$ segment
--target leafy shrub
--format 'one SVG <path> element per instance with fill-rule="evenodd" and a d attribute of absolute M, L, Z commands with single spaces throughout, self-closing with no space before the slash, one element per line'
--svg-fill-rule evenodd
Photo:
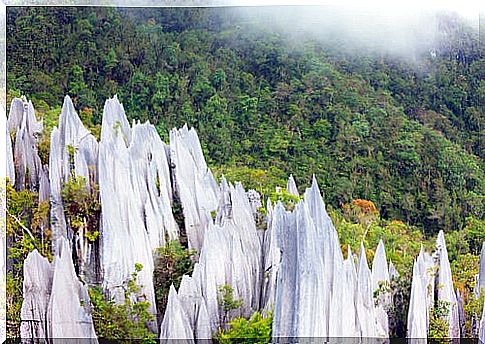
<path fill-rule="evenodd" d="M 293 210 L 295 205 L 302 199 L 302 197 L 295 195 L 289 193 L 286 188 L 281 188 L 277 187 L 274 191 L 270 192 L 268 196 L 273 204 L 277 203 L 275 202 L 280 202 L 284 205 L 287 210 Z"/>
<path fill-rule="evenodd" d="M 84 235 L 89 241 L 94 242 L 99 236 L 99 230 L 98 232 L 101 208 L 98 189 L 96 185 L 86 186 L 86 178 L 78 176 L 72 176 L 67 183 L 63 185 L 61 193 L 63 198 L 66 218 L 73 231 L 76 232 L 83 226 L 85 230 Z"/>
<path fill-rule="evenodd" d="M 47 227 L 48 223 L 49 207 L 48 202 L 38 202 L 38 194 L 27 190 L 16 191 L 7 180 L 6 185 L 7 217 L 6 220 L 6 239 L 8 247 L 7 254 L 7 263 L 8 271 L 6 277 L 6 307 L 7 335 L 10 337 L 19 337 L 20 313 L 23 297 L 22 291 L 23 281 L 23 267 L 24 261 L 28 254 L 35 249 L 50 260 L 52 260 L 51 247 L 51 238 Z"/>
<path fill-rule="evenodd" d="M 156 252 L 154 274 L 154 287 L 156 296 L 157 308 L 160 317 L 163 316 L 168 299 L 168 295 L 170 287 L 173 284 L 175 288 L 179 288 L 183 274 L 190 274 L 193 270 L 194 262 L 192 259 L 197 252 L 194 250 L 185 249 L 179 242 L 174 240 L 167 243 L 165 247 L 158 248 Z"/>
<path fill-rule="evenodd" d="M 148 323 L 154 321 L 153 315 L 149 312 L 150 304 L 140 292 L 141 288 L 136 282 L 137 275 L 142 269 L 141 264 L 135 264 L 135 270 L 127 284 L 127 288 L 125 292 L 125 300 L 123 304 L 117 304 L 112 300 L 107 300 L 104 295 L 100 287 L 93 287 L 88 290 L 92 305 L 92 316 L 96 333 L 99 338 L 114 340 L 121 342 L 131 343 L 133 339 L 138 340 L 143 343 L 156 343 L 156 335 L 147 328 Z"/>
<path fill-rule="evenodd" d="M 449 326 L 446 318 L 450 311 L 451 303 L 446 301 L 438 300 L 435 304 L 433 309 L 430 314 L 428 337 L 434 339 L 438 339 L 449 338 Z"/>
<path fill-rule="evenodd" d="M 222 344 L 229 343 L 254 343 L 263 344 L 271 342 L 272 324 L 272 316 L 271 312 L 268 316 L 264 317 L 259 312 L 255 312 L 249 319 L 241 318 L 241 317 L 231 320 L 229 324 L 229 328 L 225 331 L 221 330 L 217 333 L 214 339 L 217 342 Z"/>
<path fill-rule="evenodd" d="M 224 327 L 227 323 L 232 311 L 236 310 L 241 307 L 243 303 L 243 299 L 234 299 L 234 290 L 229 284 L 225 284 L 218 287 L 218 303 L 221 308 L 221 312 L 220 313 L 221 317 L 220 322 Z"/>

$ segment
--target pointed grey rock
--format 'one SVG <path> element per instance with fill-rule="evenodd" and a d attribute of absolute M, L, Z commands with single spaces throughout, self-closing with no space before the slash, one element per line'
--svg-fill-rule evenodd
<path fill-rule="evenodd" d="M 23 300 L 21 314 L 21 337 L 30 340 L 50 338 L 55 342 L 61 342 L 67 338 L 78 338 L 86 343 L 97 343 L 96 336 L 90 312 L 90 300 L 86 288 L 79 280 L 74 270 L 71 251 L 68 243 L 65 238 L 60 238 L 53 263 L 50 263 L 35 250 L 28 255 L 24 263 L 24 275 Z"/>
<path fill-rule="evenodd" d="M 53 338 L 60 343 L 67 338 L 72 338 L 87 339 L 83 342 L 92 343 L 97 343 L 97 339 L 94 328 L 90 312 L 90 299 L 86 287 L 79 280 L 75 272 L 72 260 L 72 254 L 67 240 L 60 238 L 58 244 L 57 254 L 54 261 L 54 272 L 52 282 L 52 286 L 48 309 L 48 318 L 51 328 L 49 335 Z"/>
<path fill-rule="evenodd" d="M 399 273 L 395 267 L 392 261 L 390 259 L 389 262 L 389 274 L 390 280 L 397 279 L 399 278 Z"/>
<path fill-rule="evenodd" d="M 6 177 L 8 177 L 11 185 L 15 185 L 15 170 L 13 156 L 12 145 L 12 141 L 9 132 L 7 124 L 6 113 L 2 103 L 0 106 L 0 116 L 2 123 L 5 127 L 6 149 Z"/>
<path fill-rule="evenodd" d="M 176 190 L 182 204 L 185 223 L 185 229 L 188 237 L 189 247 L 200 252 L 204 238 L 204 233 L 212 219 L 211 212 L 217 210 L 219 202 L 219 190 L 214 178 L 205 161 L 197 134 L 193 128 L 189 130 L 186 125 L 179 130 L 173 129 L 170 133 L 170 153 L 171 165 L 175 179 Z"/>
<path fill-rule="evenodd" d="M 466 332 L 465 324 L 466 320 L 465 315 L 463 304 L 463 298 L 458 288 L 456 290 L 456 296 L 458 308 L 459 319 L 460 333 L 461 333 L 465 334 Z"/>
<path fill-rule="evenodd" d="M 62 199 L 62 187 L 73 177 L 84 177 L 86 192 L 93 192 L 94 185 L 98 184 L 97 175 L 98 143 L 94 137 L 83 125 L 75 109 L 70 96 L 65 96 L 59 119 L 59 128 L 54 127 L 51 136 L 49 163 L 49 180 L 51 207 L 51 224 L 53 243 L 56 243 L 59 238 L 64 237 L 69 241 L 77 259 L 80 275 L 90 283 L 100 283 L 100 256 L 93 253 L 100 242 L 92 243 L 84 237 L 85 228 L 81 228 L 75 231 L 66 221 L 64 210 L 64 203 Z M 56 246 L 54 245 L 53 249 L 55 253 Z"/>
<path fill-rule="evenodd" d="M 357 314 L 362 336 L 364 338 L 371 338 L 378 337 L 379 335 L 376 322 L 376 318 L 374 304 L 372 278 L 372 274 L 368 266 L 365 249 L 362 243 L 358 263 L 358 270 L 357 274 L 358 278 L 358 283 Z"/>
<path fill-rule="evenodd" d="M 49 201 L 50 193 L 50 188 L 48 172 L 48 167 L 46 164 L 41 171 L 40 175 L 39 192 L 39 202 Z"/>
<path fill-rule="evenodd" d="M 479 337 L 479 341 L 481 341 L 481 343 L 485 343 L 485 302 L 484 300 L 484 304 L 482 317 L 480 323 Z"/>
<path fill-rule="evenodd" d="M 479 291 L 485 289 L 485 242 L 483 242 L 481 251 L 480 260 L 479 275 L 478 286 Z"/>
<path fill-rule="evenodd" d="M 178 343 L 194 343 L 194 339 L 192 329 L 188 318 L 178 297 L 176 290 L 172 285 L 170 289 L 165 313 L 160 330 L 160 343 L 169 343 L 176 339 Z"/>
<path fill-rule="evenodd" d="M 51 263 L 45 258 L 40 255 L 37 250 L 30 252 L 24 262 L 23 298 L 21 312 L 20 336 L 24 339 L 44 339 L 49 335 L 48 330 L 47 313 L 52 284 L 53 270 Z"/>
<path fill-rule="evenodd" d="M 37 121 L 35 114 L 34 108 L 31 102 L 24 99 L 14 98 L 11 104 L 7 126 L 9 135 L 15 135 L 13 151 L 15 171 L 15 180 L 17 189 L 25 189 L 27 185 L 29 189 L 37 191 L 38 189 L 42 167 L 41 161 L 37 151 L 38 138 L 43 129 L 43 125 L 42 121 Z"/>
<path fill-rule="evenodd" d="M 172 194 L 165 147 L 151 124 L 134 124 L 132 129 L 128 124 L 124 110 L 116 97 L 105 102 L 99 149 L 99 187 L 102 211 L 102 254 L 103 286 L 110 296 L 118 303 L 124 303 L 124 287 L 134 271 L 136 263 L 144 266 L 137 278 L 150 305 L 150 312 L 156 315 L 155 298 L 152 272 L 154 267 L 153 249 L 165 245 L 165 235 L 170 239 L 178 239 L 178 230 L 172 214 L 170 202 Z M 151 328 L 156 331 L 155 324 L 151 324 Z"/>
<path fill-rule="evenodd" d="M 386 290 L 390 287 L 390 281 L 389 270 L 383 241 L 381 239 L 376 250 L 372 267 L 372 277 L 374 294 L 378 289 L 379 291 L 377 298 L 376 312 L 377 322 L 377 329 L 379 337 L 389 337 L 389 318 L 386 309 L 390 306 L 392 302 L 390 293 Z"/>
<path fill-rule="evenodd" d="M 448 303 L 450 308 L 447 320 L 449 327 L 449 338 L 459 338 L 460 334 L 458 306 L 453 286 L 451 271 L 444 235 L 443 231 L 439 231 L 438 237 L 436 245 L 439 262 L 439 266 L 437 280 L 437 286 L 438 300 Z"/>
<path fill-rule="evenodd" d="M 426 297 L 425 287 L 422 283 L 422 278 L 418 266 L 419 262 L 415 261 L 413 269 L 413 275 L 408 315 L 407 328 L 407 337 L 413 339 L 426 339 L 428 331 L 428 311 Z"/>
<path fill-rule="evenodd" d="M 294 176 L 290 174 L 290 176 L 287 183 L 287 189 L 288 193 L 297 196 L 299 196 L 299 193 L 297 188 L 296 183 L 293 177 Z"/>

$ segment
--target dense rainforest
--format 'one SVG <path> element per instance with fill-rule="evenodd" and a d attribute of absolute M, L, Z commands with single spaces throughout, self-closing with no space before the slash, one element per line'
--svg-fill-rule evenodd
<path fill-rule="evenodd" d="M 242 174 L 253 180 L 251 186 L 265 179 L 265 185 L 270 188 L 282 183 L 291 172 L 299 182 L 315 174 L 320 182 L 328 204 L 337 209 L 353 199 L 370 199 L 378 206 L 381 216 L 387 219 L 398 219 L 422 228 L 426 234 L 434 234 L 440 229 L 452 230 L 463 228 L 468 217 L 484 220 L 484 178 L 483 102 L 485 87 L 483 79 L 484 60 L 480 57 L 477 34 L 457 17 L 442 15 L 440 23 L 444 38 L 436 41 L 433 55 L 423 51 L 416 62 L 383 53 L 350 50 L 343 42 L 321 42 L 312 36 L 302 42 L 265 26 L 257 19 L 254 24 L 245 16 L 238 16 L 238 9 L 127 9 L 67 7 L 63 8 L 9 8 L 7 43 L 9 95 L 26 94 L 40 111 L 60 108 L 64 93 L 71 95 L 87 120 L 95 127 L 100 124 L 100 115 L 105 99 L 117 93 L 132 119 L 154 122 L 163 138 L 167 138 L 169 128 L 186 124 L 197 129 L 211 166 L 227 174 Z"/>
<path fill-rule="evenodd" d="M 410 277 L 413 261 L 422 243 L 430 247 L 439 230 L 446 231 L 455 284 L 466 295 L 466 307 L 482 307 L 470 298 L 478 268 L 478 255 L 485 236 L 484 108 L 483 99 L 485 95 L 484 60 L 476 31 L 457 15 L 439 14 L 436 39 L 426 47 L 402 55 L 371 49 L 337 35 L 321 39 L 317 33 L 302 36 L 269 24 L 272 16 L 285 18 L 289 9 L 266 8 L 241 11 L 237 8 L 106 8 L 65 7 L 59 8 L 9 7 L 7 13 L 7 80 L 8 100 L 24 95 L 33 102 L 39 118 L 43 118 L 45 131 L 38 147 L 43 164 L 49 160 L 49 133 L 57 123 L 64 95 L 70 94 L 84 124 L 99 138 L 104 100 L 117 94 L 131 120 L 151 121 L 166 142 L 171 128 L 188 124 L 197 130 L 208 164 L 218 177 L 224 174 L 230 181 L 242 181 L 247 189 L 254 188 L 265 197 L 292 203 L 291 197 L 274 189 L 283 185 L 292 173 L 302 191 L 315 174 L 343 246 L 350 244 L 355 252 L 363 240 L 372 249 L 383 237 L 390 257 L 402 275 Z M 37 204 L 33 195 L 11 189 L 9 195 L 9 212 L 17 216 L 8 224 L 12 232 L 22 233 L 20 219 L 28 228 L 40 228 L 48 212 L 48 204 Z M 187 266 L 187 252 L 177 246 L 175 250 L 165 252 L 177 269 L 174 256 Z M 11 252 L 15 258 L 24 257 L 35 245 L 27 244 Z M 16 321 L 20 306 L 16 300 L 8 313 Z M 169 276 L 161 289 L 164 298 L 174 277 Z M 15 276 L 9 287 L 21 289 L 21 276 Z M 410 281 L 404 279 L 403 293 L 409 293 Z M 20 235 L 11 240 L 28 240 Z"/>

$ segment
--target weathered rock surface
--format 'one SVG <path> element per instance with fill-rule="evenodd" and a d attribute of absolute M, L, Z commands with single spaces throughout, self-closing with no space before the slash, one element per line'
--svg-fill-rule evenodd
<path fill-rule="evenodd" d="M 170 133 L 170 157 L 175 183 L 176 190 L 182 206 L 185 222 L 185 230 L 188 237 L 189 247 L 200 252 L 204 239 L 205 231 L 212 220 L 211 213 L 217 210 L 219 197 L 219 190 L 214 178 L 205 161 L 197 134 L 193 128 L 189 130 L 186 125 L 179 130 L 173 129 Z"/>
<path fill-rule="evenodd" d="M 407 337 L 413 339 L 426 339 L 428 331 L 428 311 L 426 297 L 426 288 L 423 284 L 423 279 L 421 273 L 421 268 L 420 264 L 422 264 L 419 259 L 414 262 L 412 284 L 410 301 L 409 306 L 407 328 Z"/>
<path fill-rule="evenodd" d="M 485 289 L 485 242 L 483 242 L 482 247 L 480 258 L 480 262 L 478 284 L 477 282 L 479 292 Z"/>
<path fill-rule="evenodd" d="M 178 339 L 193 342 L 199 339 L 210 339 L 215 331 L 235 316 L 249 317 L 253 312 L 273 310 L 273 334 L 275 341 L 279 337 L 328 337 L 387 338 L 389 331 L 387 308 L 391 302 L 391 295 L 386 290 L 392 278 L 400 278 L 392 263 L 387 261 L 383 241 L 378 244 L 371 271 L 362 245 L 356 269 L 354 256 L 350 250 L 344 260 L 336 231 L 328 215 L 315 178 L 301 200 L 288 212 L 280 202 L 273 206 L 268 199 L 265 231 L 255 225 L 261 200 L 256 190 L 245 191 L 241 184 L 232 185 L 223 178 L 219 186 L 207 165 L 195 130 L 184 127 L 170 132 L 170 147 L 163 143 L 152 124 L 128 123 L 123 107 L 116 97 L 105 102 L 100 144 L 82 124 L 70 99 L 66 96 L 61 114 L 59 126 L 52 131 L 49 170 L 41 165 L 37 150 L 37 137 L 42 129 L 42 122 L 36 121 L 32 103 L 18 99 L 13 101 L 7 127 L 9 135 L 15 133 L 10 173 L 18 188 L 29 187 L 39 192 L 39 201 L 50 199 L 55 258 L 52 264 L 34 250 L 25 261 L 24 302 L 22 309 L 22 337 L 37 338 L 48 336 L 95 338 L 86 288 L 78 279 L 102 284 L 107 294 L 119 302 L 124 302 L 124 291 L 137 263 L 144 266 L 137 279 L 151 307 L 150 312 L 156 314 L 152 272 L 154 250 L 180 235 L 171 209 L 174 198 L 181 203 L 189 246 L 199 252 L 192 276 L 183 276 L 179 290 L 170 289 L 168 304 L 160 329 L 161 340 Z M 411 298 L 408 319 L 408 337 L 426 338 L 435 297 L 452 305 L 448 319 L 451 338 L 460 335 L 459 303 L 453 287 L 444 236 L 440 231 L 434 258 L 422 249 L 414 264 Z M 72 230 L 64 213 L 62 187 L 72 176 L 85 177 L 87 191 L 92 192 L 98 183 L 102 212 L 97 249 L 84 238 L 83 229 Z M 239 309 L 226 312 L 220 304 L 220 286 L 229 285 L 233 290 L 233 298 L 243 300 Z M 477 285 L 485 286 L 485 242 Z M 286 186 L 289 194 L 299 195 L 294 179 L 291 175 Z M 484 336 L 484 315 L 481 322 L 480 335 Z M 157 332 L 155 323 L 148 325 Z"/>
<path fill-rule="evenodd" d="M 287 189 L 288 193 L 293 194 L 291 195 L 299 196 L 299 194 L 296 183 L 293 177 L 293 175 L 290 175 L 290 176 L 287 183 Z"/>
<path fill-rule="evenodd" d="M 479 339 L 482 343 L 485 343 L 485 301 L 484 303 L 483 312 L 482 317 L 480 322 Z"/>
<path fill-rule="evenodd" d="M 79 280 L 75 272 L 72 260 L 72 254 L 66 238 L 59 238 L 58 243 L 57 253 L 52 264 L 35 250 L 29 254 L 24 263 L 24 280 L 23 289 L 24 297 L 21 312 L 21 337 L 27 339 L 38 339 L 53 338 L 61 343 L 64 338 L 73 338 L 84 339 L 84 342 L 97 343 L 96 337 L 89 308 L 90 302 L 86 288 Z"/>
<path fill-rule="evenodd" d="M 160 333 L 161 343 L 169 343 L 174 340 L 181 340 L 180 343 L 194 343 L 194 337 L 189 319 L 186 314 L 179 299 L 175 288 L 171 286 L 169 293 L 165 316 L 162 323 Z"/>
<path fill-rule="evenodd" d="M 42 121 L 37 121 L 32 103 L 24 99 L 15 98 L 12 100 L 7 123 L 7 128 L 9 136 L 15 136 L 13 150 L 15 173 L 15 184 L 16 188 L 21 190 L 26 188 L 37 191 L 39 186 L 40 177 L 42 169 L 42 164 L 37 149 L 38 139 L 43 129 L 43 125 Z"/>
<path fill-rule="evenodd" d="M 21 321 L 20 334 L 22 338 L 41 338 L 47 338 L 50 325 L 47 321 L 47 311 L 51 292 L 53 272 L 53 268 L 47 259 L 41 256 L 37 250 L 33 250 L 27 257 L 24 262 L 23 300 L 21 311 Z"/>
<path fill-rule="evenodd" d="M 128 124 L 124 110 L 118 99 L 115 97 L 106 101 L 104 110 L 99 148 L 99 184 L 102 212 L 102 252 L 103 284 L 109 295 L 119 302 L 124 302 L 124 289 L 134 270 L 137 263 L 144 267 L 138 275 L 138 281 L 151 306 L 151 314 L 156 314 L 152 272 L 154 267 L 153 258 L 153 249 L 164 246 L 166 236 L 170 239 L 178 239 L 178 229 L 172 214 L 170 205 L 172 193 L 164 145 L 156 133 L 156 129 L 150 124 L 134 124 L 132 129 Z M 155 324 L 151 325 L 155 329 Z"/>
<path fill-rule="evenodd" d="M 54 338 L 61 343 L 63 338 L 81 338 L 92 339 L 88 342 L 97 343 L 96 336 L 89 308 L 90 306 L 90 299 L 86 287 L 79 280 L 74 269 L 71 250 L 67 241 L 62 237 L 58 242 L 57 254 L 53 263 L 54 269 L 51 292 L 47 315 L 47 319 L 51 329 L 49 333 L 51 338 Z"/>
<path fill-rule="evenodd" d="M 392 302 L 390 293 L 388 291 L 390 284 L 389 268 L 387 262 L 384 244 L 381 239 L 375 252 L 372 268 L 372 273 L 373 291 L 379 290 L 377 298 L 376 314 L 377 320 L 377 331 L 380 337 L 389 337 L 389 318 L 386 309 L 390 306 Z"/>
<path fill-rule="evenodd" d="M 2 124 L 5 128 L 6 148 L 5 154 L 6 168 L 5 174 L 9 179 L 11 185 L 15 185 L 15 170 L 13 157 L 12 144 L 11 136 L 10 136 L 7 124 L 6 112 L 3 106 L 4 105 L 0 105 L 0 116 Z"/>
<path fill-rule="evenodd" d="M 454 290 L 449 260 L 443 231 L 439 231 L 436 247 L 437 247 L 436 255 L 439 260 L 438 264 L 437 289 L 438 300 L 446 303 L 449 307 L 449 313 L 447 317 L 447 321 L 449 326 L 449 338 L 460 338 L 460 332 L 458 308 L 456 297 Z"/>
<path fill-rule="evenodd" d="M 356 272 L 351 251 L 345 261 L 343 258 L 336 232 L 326 211 L 316 180 L 314 179 L 311 188 L 307 189 L 303 200 L 298 203 L 292 212 L 287 212 L 279 202 L 271 214 L 271 230 L 276 242 L 274 250 L 281 253 L 281 259 L 276 271 L 270 271 L 277 274 L 275 286 L 273 333 L 275 340 L 280 337 L 387 337 L 388 326 L 379 324 L 387 322 L 385 311 L 381 320 L 376 317 L 376 308 L 373 296 L 374 292 L 373 277 L 368 265 L 364 249 L 361 250 L 358 271 Z M 387 261 L 382 247 L 375 265 L 375 280 L 388 279 Z"/>
<path fill-rule="evenodd" d="M 253 210 L 246 193 L 240 184 L 232 185 L 223 180 L 221 186 L 217 224 L 211 220 L 205 233 L 199 261 L 195 266 L 192 276 L 183 276 L 182 282 L 177 295 L 176 290 L 171 291 L 172 304 L 167 308 L 160 332 L 162 338 L 174 338 L 188 332 L 186 322 L 191 334 L 198 339 L 210 339 L 215 331 L 221 326 L 225 326 L 226 316 L 234 316 L 239 315 L 248 317 L 255 311 L 259 309 L 261 284 L 262 251 L 253 216 Z M 243 301 L 241 307 L 230 314 L 225 314 L 219 301 L 221 286 L 229 285 L 233 290 L 233 298 Z M 174 313 L 180 308 L 183 312 L 183 316 Z"/>
<path fill-rule="evenodd" d="M 99 283 L 101 278 L 100 264 L 99 249 L 99 240 L 93 243 L 84 237 L 85 225 L 74 229 L 66 219 L 64 211 L 64 203 L 62 197 L 62 186 L 72 178 L 79 177 L 84 179 L 86 190 L 90 193 L 94 193 L 94 187 L 98 184 L 97 175 L 98 143 L 82 123 L 69 96 L 65 96 L 59 120 L 59 128 L 54 127 L 51 136 L 49 163 L 49 185 L 45 181 L 47 173 L 44 173 L 41 185 L 44 190 L 48 185 L 50 194 L 51 208 L 51 223 L 52 235 L 54 244 L 61 237 L 65 237 L 69 242 L 76 258 L 76 264 L 82 277 L 92 283 Z M 54 252 L 57 247 L 53 246 Z"/>

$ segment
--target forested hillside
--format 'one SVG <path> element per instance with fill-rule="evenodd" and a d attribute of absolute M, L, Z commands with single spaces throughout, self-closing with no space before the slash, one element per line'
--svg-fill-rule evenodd
<path fill-rule="evenodd" d="M 484 59 L 480 56 L 476 32 L 457 17 L 450 15 L 439 16 L 439 35 L 432 49 L 423 51 L 413 59 L 355 49 L 342 42 L 331 44 L 311 36 L 307 39 L 291 39 L 283 32 L 264 25 L 267 14 L 252 22 L 250 16 L 240 16 L 237 9 L 168 9 L 48 8 L 9 8 L 7 21 L 8 97 L 24 95 L 30 98 L 48 130 L 56 124 L 64 94 L 71 95 L 84 123 L 99 135 L 100 119 L 104 100 L 117 93 L 130 118 L 153 122 L 162 138 L 168 139 L 168 129 L 186 124 L 196 128 L 210 165 L 219 175 L 223 173 L 231 180 L 242 180 L 246 186 L 268 195 L 292 173 L 299 184 L 315 174 L 329 206 L 339 212 L 356 199 L 372 200 L 385 220 L 401 220 L 422 230 L 425 236 L 466 227 L 479 235 L 484 232 L 484 107 L 480 101 L 485 94 Z M 49 140 L 45 139 L 40 153 L 48 151 Z"/>

